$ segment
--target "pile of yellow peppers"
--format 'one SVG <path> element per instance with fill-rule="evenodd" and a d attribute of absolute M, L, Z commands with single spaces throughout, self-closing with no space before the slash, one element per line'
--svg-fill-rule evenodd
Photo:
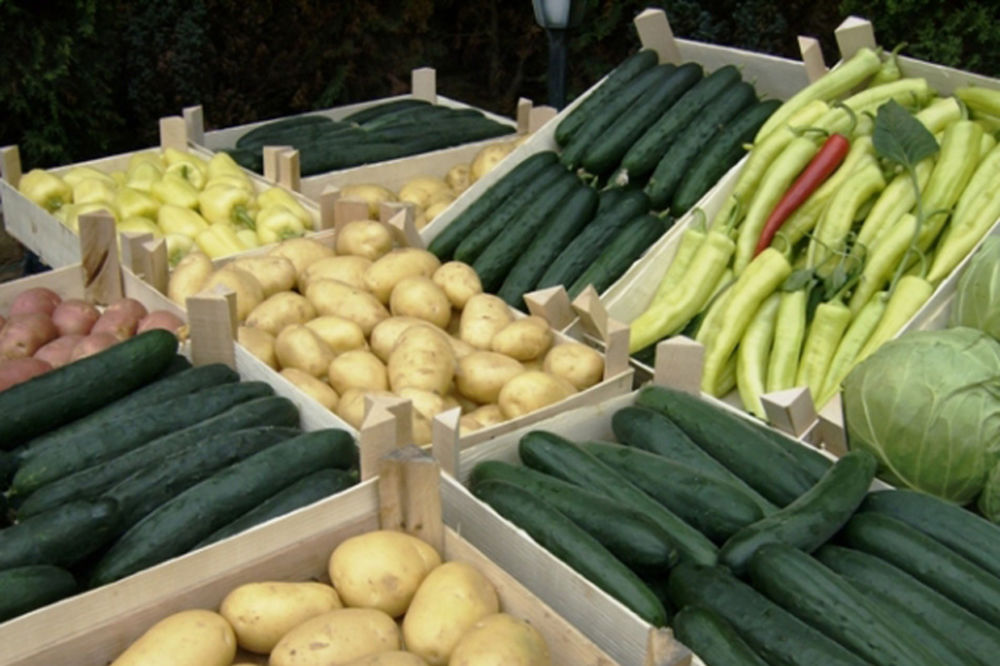
<path fill-rule="evenodd" d="M 171 266 L 196 247 L 213 259 L 304 234 L 313 227 L 313 218 L 287 190 L 274 186 L 257 195 L 250 177 L 225 153 L 218 153 L 208 160 L 184 151 L 169 149 L 131 154 L 127 170 L 107 173 L 89 166 L 76 166 L 60 175 L 41 169 L 34 169 L 23 175 L 19 183 L 19 191 L 30 200 L 47 210 L 74 232 L 78 231 L 78 219 L 81 214 L 104 210 L 114 216 L 119 232 L 149 233 L 166 240 Z"/>

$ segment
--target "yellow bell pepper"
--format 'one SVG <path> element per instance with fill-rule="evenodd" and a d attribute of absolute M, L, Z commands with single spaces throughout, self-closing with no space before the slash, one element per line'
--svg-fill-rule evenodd
<path fill-rule="evenodd" d="M 197 246 L 210 258 L 214 259 L 220 257 L 242 252 L 247 249 L 236 234 L 235 228 L 227 224 L 213 224 L 198 234 L 195 239 Z"/>
<path fill-rule="evenodd" d="M 244 190 L 224 184 L 217 184 L 202 191 L 198 197 L 200 211 L 207 221 L 214 224 L 228 224 L 243 228 L 254 229 L 256 225 L 254 219 L 257 209 L 252 196 Z"/>
<path fill-rule="evenodd" d="M 247 175 L 228 153 L 222 152 L 218 152 L 207 162 L 207 175 L 209 180 L 213 180 L 221 176 L 232 175 L 249 181 Z"/>
<path fill-rule="evenodd" d="M 130 216 L 122 219 L 117 225 L 117 231 L 123 232 L 151 233 L 156 238 L 160 238 L 164 236 L 162 230 L 153 219 L 143 216 Z"/>
<path fill-rule="evenodd" d="M 111 178 L 115 184 L 116 187 L 123 187 L 126 185 L 127 177 L 127 173 L 123 171 L 115 171 L 110 174 Z"/>
<path fill-rule="evenodd" d="M 125 185 L 134 189 L 146 192 L 151 192 L 153 185 L 161 180 L 164 174 L 164 170 L 162 166 L 151 162 L 140 162 L 134 167 L 129 169 L 126 175 Z"/>
<path fill-rule="evenodd" d="M 127 171 L 130 172 L 134 170 L 141 164 L 151 164 L 158 168 L 161 173 L 167 165 L 164 161 L 159 151 L 143 151 L 145 152 L 135 153 L 130 156 Z"/>
<path fill-rule="evenodd" d="M 164 204 L 169 204 L 186 208 L 196 210 L 199 204 L 199 192 L 187 181 L 175 174 L 167 173 L 160 180 L 152 184 L 151 193 Z"/>
<path fill-rule="evenodd" d="M 262 209 L 277 205 L 283 206 L 293 213 L 296 217 L 300 219 L 306 229 L 313 229 L 314 225 L 313 217 L 288 191 L 281 187 L 273 186 L 261 193 L 257 198 L 257 204 Z"/>
<path fill-rule="evenodd" d="M 115 201 L 122 218 L 143 217 L 154 219 L 161 204 L 159 200 L 148 194 L 136 189 L 125 187 L 119 190 Z"/>
<path fill-rule="evenodd" d="M 237 188 L 245 191 L 251 195 L 255 194 L 253 183 L 247 178 L 243 176 L 238 176 L 234 174 L 225 174 L 212 177 L 206 182 L 205 189 L 208 189 L 216 185 L 223 185 Z"/>
<path fill-rule="evenodd" d="M 164 234 L 170 234 L 177 233 L 185 235 L 193 239 L 200 233 L 208 228 L 208 224 L 201 215 L 188 208 L 170 204 L 164 204 L 157 212 L 157 222 Z"/>
<path fill-rule="evenodd" d="M 302 236 L 305 232 L 305 227 L 300 219 L 289 209 L 279 205 L 275 205 L 261 211 L 257 217 L 257 237 L 260 244 L 264 245 Z"/>
<path fill-rule="evenodd" d="M 164 158 L 167 164 L 166 173 L 176 174 L 191 184 L 195 189 L 200 190 L 204 187 L 208 177 L 207 172 L 207 162 L 197 156 L 168 147 L 164 152 Z"/>
<path fill-rule="evenodd" d="M 235 232 L 237 236 L 246 249 L 252 249 L 260 246 L 260 244 L 258 240 L 256 231 L 248 229 L 240 229 Z"/>
<path fill-rule="evenodd" d="M 84 178 L 76 183 L 73 187 L 73 202 L 77 204 L 95 202 L 113 202 L 117 197 L 117 192 L 115 187 L 109 184 L 106 180 L 94 178 Z"/>
<path fill-rule="evenodd" d="M 68 214 L 64 223 L 75 232 L 79 234 L 79 217 L 84 214 L 100 211 L 104 211 L 110 214 L 117 222 L 119 218 L 119 214 L 111 202 L 98 201 L 79 204 L 74 204 L 72 208 Z"/>
<path fill-rule="evenodd" d="M 19 192 L 33 202 L 49 212 L 53 212 L 72 201 L 72 188 L 60 178 L 42 169 L 35 168 L 22 175 L 18 185 Z"/>
<path fill-rule="evenodd" d="M 109 186 L 116 187 L 117 184 L 111 175 L 103 172 L 91 167 L 83 166 L 79 166 L 71 169 L 62 175 L 62 180 L 73 189 L 82 180 L 90 178 L 105 181 Z"/>
<path fill-rule="evenodd" d="M 186 255 L 195 247 L 193 238 L 182 234 L 172 233 L 164 234 L 164 238 L 167 248 L 168 262 L 171 267 L 176 266 L 185 255 Z"/>

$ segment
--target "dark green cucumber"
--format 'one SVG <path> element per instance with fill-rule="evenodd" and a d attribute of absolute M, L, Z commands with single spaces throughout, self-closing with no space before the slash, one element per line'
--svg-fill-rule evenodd
<path fill-rule="evenodd" d="M 750 560 L 749 568 L 751 583 L 760 592 L 802 620 L 872 663 L 887 666 L 933 666 L 937 660 L 918 642 L 907 640 L 904 626 L 900 626 L 892 617 L 884 616 L 850 583 L 809 555 L 794 547 L 780 543 L 769 543 L 760 547 Z"/>
<path fill-rule="evenodd" d="M 625 180 L 634 182 L 643 178 L 652 172 L 675 139 L 680 135 L 688 124 L 696 118 L 711 101 L 720 95 L 722 91 L 740 81 L 740 72 L 735 66 L 726 65 L 717 69 L 693 86 L 652 125 L 643 134 L 624 155 L 621 161 L 621 169 L 625 176 Z"/>
<path fill-rule="evenodd" d="M 570 298 L 574 298 L 589 285 L 593 286 L 600 295 L 626 272 L 630 266 L 644 254 L 654 242 L 660 238 L 673 224 L 672 218 L 665 220 L 656 215 L 646 214 L 635 218 L 626 225 L 600 253 L 590 265 L 568 289 Z"/>
<path fill-rule="evenodd" d="M 477 484 L 475 495 L 491 506 L 502 516 L 524 530 L 544 548 L 603 590 L 623 603 L 644 620 L 655 626 L 664 626 L 667 621 L 666 611 L 657 597 L 639 577 L 594 538 L 564 515 L 527 491 L 513 484 L 497 480 L 490 480 Z"/>
<path fill-rule="evenodd" d="M 314 175 L 367 163 L 394 159 L 400 156 L 401 149 L 398 143 L 389 141 L 359 145 L 356 141 L 337 140 L 327 143 L 315 143 L 299 148 L 301 176 Z"/>
<path fill-rule="evenodd" d="M 949 653 L 962 664 L 978 664 L 982 666 L 993 666 L 1000 651 L 1000 630 L 981 619 L 899 569 L 876 557 L 860 551 L 827 544 L 813 553 L 818 560 L 850 582 L 873 602 L 884 604 L 889 612 L 903 625 L 909 628 L 909 633 L 937 653 Z M 942 656 L 939 663 L 946 664 L 950 661 Z"/>
<path fill-rule="evenodd" d="M 627 189 L 608 210 L 595 216 L 559 254 L 539 280 L 537 288 L 545 288 L 559 285 L 568 286 L 574 283 L 600 254 L 604 247 L 636 217 L 649 211 L 649 201 L 645 194 L 636 189 Z"/>
<path fill-rule="evenodd" d="M 190 369 L 193 367 L 189 359 L 182 355 L 176 354 L 160 376 L 160 380 L 174 375 Z"/>
<path fill-rule="evenodd" d="M 485 461 L 477 464 L 472 471 L 469 481 L 470 488 L 474 493 L 480 483 L 495 480 L 504 481 L 522 488 L 564 515 L 597 540 L 626 565 L 638 567 L 668 568 L 676 564 L 678 554 L 668 534 L 646 516 L 611 498 L 526 467 L 521 467 L 498 461 Z"/>
<path fill-rule="evenodd" d="M 721 128 L 744 110 L 757 102 L 756 92 L 751 84 L 741 81 L 725 89 L 722 93 L 703 108 L 696 118 L 692 120 L 672 143 L 658 163 L 651 176 L 645 190 L 649 196 L 654 210 L 668 209 L 678 185 L 707 143 L 720 132 Z M 684 211 L 671 211 L 676 215 Z"/>
<path fill-rule="evenodd" d="M 137 409 L 156 404 L 206 388 L 239 381 L 238 373 L 221 362 L 193 367 L 159 379 L 86 416 L 29 441 L 18 453 L 19 458 L 26 459 L 55 450 L 61 449 L 78 437 L 90 437 L 94 433 L 106 433 L 115 428 L 120 419 Z"/>
<path fill-rule="evenodd" d="M 521 438 L 518 449 L 521 460 L 527 466 L 614 499 L 647 516 L 669 535 L 677 548 L 680 558 L 713 565 L 717 558 L 717 547 L 706 537 L 640 489 L 626 477 L 571 442 L 553 433 L 542 431 L 531 431 Z"/>
<path fill-rule="evenodd" d="M 747 584 L 739 580 L 727 569 L 721 566 L 711 567 L 683 561 L 671 571 L 668 585 L 672 601 L 678 607 L 699 606 L 714 612 L 730 624 L 747 644 L 769 664 L 779 664 L 786 666 L 866 666 L 867 662 L 776 604 Z"/>
<path fill-rule="evenodd" d="M 860 510 L 880 513 L 894 517 L 924 533 L 996 576 L 1000 578 L 1000 527 L 966 509 L 931 495 L 907 489 L 894 489 L 870 493 L 862 504 Z"/>
<path fill-rule="evenodd" d="M 670 206 L 671 213 L 679 216 L 686 212 L 734 166 L 747 151 L 746 145 L 752 142 L 757 131 L 770 116 L 781 104 L 780 100 L 771 99 L 758 102 L 739 114 L 722 128 L 704 147 L 685 172 L 674 192 Z"/>
<path fill-rule="evenodd" d="M 95 423 L 93 427 L 75 432 L 71 438 L 64 438 L 58 448 L 50 448 L 26 459 L 18 470 L 11 486 L 11 494 L 24 496 L 51 482 L 111 459 L 157 438 L 198 423 L 245 401 L 274 394 L 273 389 L 266 382 L 235 382 L 209 387 L 159 403 L 153 403 L 122 413 L 111 423 Z"/>
<path fill-rule="evenodd" d="M 846 525 L 842 533 L 846 545 L 876 556 L 898 567 L 995 626 L 1000 626 L 1000 579 L 956 553 L 946 546 L 897 519 L 878 513 L 863 512 L 855 515 Z"/>
<path fill-rule="evenodd" d="M 449 260 L 462 240 L 509 197 L 535 179 L 542 170 L 558 161 L 557 153 L 551 151 L 541 151 L 525 159 L 497 181 L 464 210 L 429 243 L 428 250 L 444 261 Z"/>
<path fill-rule="evenodd" d="M 567 172 L 556 163 L 547 166 L 529 182 L 524 184 L 481 221 L 479 225 L 470 231 L 454 250 L 454 259 L 471 265 L 489 244 L 510 225 L 536 203 L 539 197 L 544 197 L 550 187 L 563 177 Z"/>
<path fill-rule="evenodd" d="M 777 510 L 776 506 L 761 496 L 741 479 L 709 455 L 689 438 L 684 431 L 662 413 L 646 407 L 630 406 L 616 411 L 612 418 L 612 431 L 619 442 L 650 452 L 700 471 L 741 488 L 760 508 L 764 516 Z"/>
<path fill-rule="evenodd" d="M 471 265 L 479 277 L 484 291 L 494 293 L 500 288 L 508 274 L 539 233 L 545 220 L 548 216 L 557 212 L 580 182 L 575 175 L 564 171 L 559 178 L 553 182 L 543 196 L 523 208 L 517 216 L 495 237 L 483 249 Z"/>
<path fill-rule="evenodd" d="M 227 467 L 184 491 L 159 507 L 130 529 L 112 545 L 97 564 L 91 576 L 91 587 L 107 583 L 186 552 L 221 527 L 235 520 L 284 488 L 315 470 L 337 465 L 342 458 L 345 447 L 354 446 L 352 436 L 337 428 L 309 432 L 277 444 Z"/>
<path fill-rule="evenodd" d="M 483 139 L 510 133 L 516 131 L 513 126 L 500 123 L 485 117 L 476 110 L 466 110 L 440 114 L 435 118 L 416 120 L 412 123 L 378 128 L 366 132 L 366 142 L 393 141 L 405 144 L 414 141 L 427 141 L 429 146 L 435 147 L 453 145 L 471 140 Z"/>
<path fill-rule="evenodd" d="M 665 506 L 669 510 L 717 544 L 721 544 L 742 528 L 761 519 L 763 514 L 759 506 L 739 488 L 693 468 L 645 451 L 624 445 L 593 441 L 581 443 L 583 449 L 623 475 L 642 490 Z"/>
<path fill-rule="evenodd" d="M 249 400 L 202 422 L 161 437 L 96 466 L 76 472 L 44 486 L 28 496 L 18 508 L 18 517 L 26 517 L 74 500 L 97 498 L 116 484 L 147 465 L 159 464 L 168 456 L 183 450 L 201 440 L 219 433 L 262 425 L 295 426 L 299 424 L 298 410 L 290 400 L 276 395 Z"/>
<path fill-rule="evenodd" d="M 660 386 L 648 386 L 640 389 L 635 403 L 660 411 L 682 428 L 695 443 L 766 498 L 780 507 L 787 505 L 811 488 L 816 479 L 806 472 L 796 459 L 740 416 L 710 404 L 699 397 L 681 391 Z"/>
<path fill-rule="evenodd" d="M 431 103 L 426 100 L 414 98 L 405 98 L 371 105 L 347 115 L 340 120 L 351 123 L 360 124 L 367 122 L 382 115 L 404 109 L 413 109 L 427 106 Z"/>
<path fill-rule="evenodd" d="M 755 551 L 768 543 L 780 543 L 809 552 L 817 549 L 837 533 L 847 522 L 858 508 L 874 478 L 877 463 L 873 456 L 862 450 L 854 450 L 842 456 L 814 486 L 790 504 L 765 518 L 740 530 L 725 543 L 719 554 L 720 561 L 741 576 Z"/>
<path fill-rule="evenodd" d="M 0 450 L 0 492 L 7 489 L 18 468 L 19 464 L 18 456 L 13 452 Z"/>
<path fill-rule="evenodd" d="M 144 467 L 113 486 L 103 495 L 118 502 L 121 513 L 122 528 L 126 530 L 156 508 L 189 487 L 210 476 L 216 471 L 265 449 L 273 445 L 302 434 L 298 428 L 278 426 L 258 426 L 218 434 L 202 439 L 154 464 Z"/>
<path fill-rule="evenodd" d="M 703 78 L 703 69 L 698 63 L 686 63 L 674 69 L 663 83 L 648 90 L 611 125 L 607 130 L 590 143 L 581 162 L 582 167 L 591 174 L 603 175 L 617 167 L 622 158 L 635 141 L 689 89 Z"/>
<path fill-rule="evenodd" d="M 119 533 L 118 506 L 113 500 L 102 499 L 95 502 L 85 501 L 71 502 L 21 521 L 0 531 L 0 570 L 27 565 L 48 564 L 69 567 L 112 542 Z"/>
<path fill-rule="evenodd" d="M 550 214 L 535 237 L 510 270 L 496 294 L 514 308 L 524 308 L 523 295 L 533 290 L 540 277 L 559 253 L 593 217 L 598 207 L 599 195 L 594 189 L 581 183 L 560 204 L 557 209 Z"/>
<path fill-rule="evenodd" d="M 74 594 L 77 589 L 75 578 L 68 570 L 52 565 L 28 565 L 0 571 L 0 589 L 3 593 L 0 597 L 0 623 L 10 619 L 55 602 Z"/>
<path fill-rule="evenodd" d="M 608 129 L 618 122 L 622 115 L 642 98 L 648 91 L 663 86 L 676 68 L 673 64 L 664 63 L 655 66 L 640 73 L 622 87 L 616 94 L 605 100 L 604 104 L 594 110 L 583 126 L 576 132 L 563 151 L 560 160 L 569 170 L 579 167 L 588 150 Z"/>
<path fill-rule="evenodd" d="M 307 114 L 265 122 L 246 132 L 236 139 L 234 146 L 239 149 L 249 145 L 257 147 L 264 145 L 269 135 L 289 130 L 301 130 L 306 128 L 335 126 L 339 124 L 330 117 L 314 114 Z"/>
<path fill-rule="evenodd" d="M 196 549 L 240 533 L 255 526 L 333 495 L 356 484 L 358 480 L 358 474 L 356 470 L 329 468 L 313 472 L 281 490 L 239 518 L 218 529 L 195 546 Z"/>
<path fill-rule="evenodd" d="M 652 49 L 643 49 L 628 57 L 612 70 L 594 91 L 571 111 L 557 126 L 554 133 L 555 140 L 561 146 L 565 146 L 592 114 L 601 108 L 610 97 L 641 72 L 655 66 L 658 61 L 658 53 Z"/>
<path fill-rule="evenodd" d="M 93 355 L 60 367 L 0 392 L 0 448 L 9 450 L 23 442 L 90 413 L 155 380 L 171 363 L 177 352 L 178 342 L 174 335 L 161 328 L 142 333 Z"/>
<path fill-rule="evenodd" d="M 696 655 L 707 666 L 767 666 L 766 662 L 747 644 L 727 621 L 711 610 L 698 606 L 687 606 L 674 616 L 672 626 L 675 636 Z"/>
<path fill-rule="evenodd" d="M 328 142 L 345 139 L 351 137 L 362 137 L 366 134 L 362 129 L 346 123 L 332 123 L 320 125 L 314 125 L 301 128 L 296 127 L 279 130 L 260 135 L 251 141 L 243 141 L 237 150 L 261 152 L 265 146 L 290 146 L 297 149 L 320 142 Z"/>
<path fill-rule="evenodd" d="M 487 122 L 497 122 L 485 116 L 480 110 L 472 108 L 455 108 L 432 105 L 432 106 L 410 110 L 403 110 L 381 116 L 371 121 L 361 124 L 362 128 L 369 132 L 376 133 L 381 130 L 416 126 L 421 125 L 429 129 L 436 129 L 436 125 L 450 122 L 454 120 L 472 118 Z"/>
<path fill-rule="evenodd" d="M 243 149 L 229 148 L 222 151 L 226 153 L 240 166 L 261 175 L 263 169 L 263 154 L 261 149 Z"/>

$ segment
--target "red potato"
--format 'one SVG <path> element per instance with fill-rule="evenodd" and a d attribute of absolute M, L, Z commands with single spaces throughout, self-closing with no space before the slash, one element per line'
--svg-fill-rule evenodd
<path fill-rule="evenodd" d="M 176 335 L 181 327 L 185 325 L 184 321 L 174 314 L 168 311 L 162 310 L 157 310 L 151 312 L 140 320 L 136 333 L 142 333 L 148 330 L 159 328 L 167 330 Z"/>
<path fill-rule="evenodd" d="M 52 370 L 52 366 L 43 360 L 28 357 L 9 360 L 0 362 L 0 391 L 3 391 L 15 385 L 26 381 L 36 376 Z"/>
<path fill-rule="evenodd" d="M 58 305 L 52 313 L 52 319 L 61 336 L 74 335 L 87 335 L 101 315 L 100 311 L 93 305 L 81 299 L 67 299 Z"/>
<path fill-rule="evenodd" d="M 0 316 L 0 331 L 2 331 L 6 323 L 6 318 L 1 315 Z"/>
<path fill-rule="evenodd" d="M 34 358 L 45 361 L 50 364 L 52 368 L 57 368 L 72 362 L 72 354 L 76 345 L 84 339 L 85 335 L 75 334 L 71 334 L 62 336 L 51 341 L 43 346 L 35 352 Z"/>
<path fill-rule="evenodd" d="M 125 340 L 135 335 L 140 321 L 143 317 L 135 317 L 135 313 L 123 310 L 113 311 L 109 309 L 103 312 L 90 331 L 90 335 L 101 333 L 108 333 L 113 335 L 120 341 Z"/>
<path fill-rule="evenodd" d="M 71 362 L 76 361 L 80 359 L 100 352 L 116 344 L 120 341 L 115 335 L 109 332 L 93 332 L 77 343 L 71 354 Z"/>
<path fill-rule="evenodd" d="M 0 333 L 0 358 L 12 359 L 30 357 L 41 347 L 57 337 L 59 333 L 50 316 L 42 312 L 32 312 L 11 316 Z"/>
<path fill-rule="evenodd" d="M 62 300 L 60 296 L 50 289 L 43 287 L 38 287 L 25 290 L 15 297 L 11 305 L 9 316 L 40 312 L 50 316 Z"/>
<path fill-rule="evenodd" d="M 147 308 L 140 302 L 136 299 L 125 297 L 110 304 L 105 308 L 104 313 L 121 311 L 129 313 L 134 317 L 137 322 L 148 314 Z"/>

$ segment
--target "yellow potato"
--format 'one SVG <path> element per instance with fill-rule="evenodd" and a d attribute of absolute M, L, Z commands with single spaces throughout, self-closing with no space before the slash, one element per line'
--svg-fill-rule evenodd
<path fill-rule="evenodd" d="M 339 417 L 354 428 L 360 431 L 365 415 L 365 399 L 366 395 L 374 397 L 396 397 L 391 391 L 371 391 L 356 389 L 349 389 L 340 395 L 336 412 Z"/>
<path fill-rule="evenodd" d="M 469 433 L 484 428 L 483 424 L 480 423 L 469 414 L 465 414 L 460 418 L 459 425 L 459 435 L 463 436 Z"/>
<path fill-rule="evenodd" d="M 310 320 L 304 324 L 328 344 L 335 354 L 340 354 L 347 351 L 358 349 L 368 349 L 364 331 L 356 322 L 333 315 L 324 315 Z"/>
<path fill-rule="evenodd" d="M 465 414 L 474 411 L 480 407 L 479 403 L 464 396 L 454 390 L 447 395 L 447 398 L 462 409 L 462 413 Z"/>
<path fill-rule="evenodd" d="M 599 352 L 584 344 L 575 342 L 568 342 L 553 346 L 545 356 L 543 367 L 545 371 L 553 375 L 567 380 L 578 390 L 583 390 L 598 383 L 602 380 L 604 371 L 604 362 Z"/>
<path fill-rule="evenodd" d="M 491 582 L 473 566 L 465 562 L 451 561 L 440 565 L 427 574 L 414 595 L 402 623 L 403 637 L 408 650 L 421 656 L 433 666 L 444 666 L 464 633 L 482 618 L 499 612 L 499 602 L 497 593 Z"/>
<path fill-rule="evenodd" d="M 451 654 L 449 666 L 550 666 L 551 659 L 548 647 L 542 635 L 528 623 L 505 613 L 497 613 L 483 618 L 477 622 L 463 635 Z"/>
<path fill-rule="evenodd" d="M 487 404 L 481 406 L 468 414 L 483 427 L 490 427 L 506 421 L 507 419 L 502 412 L 498 404 Z"/>
<path fill-rule="evenodd" d="M 455 379 L 456 388 L 461 395 L 482 404 L 495 403 L 503 386 L 513 378 L 524 371 L 522 364 L 517 360 L 505 355 L 490 351 L 476 351 L 459 359 Z"/>
<path fill-rule="evenodd" d="M 311 238 L 293 238 L 281 242 L 267 254 L 274 256 L 281 256 L 287 258 L 295 268 L 296 277 L 300 275 L 314 262 L 320 259 L 333 256 L 334 250 Z"/>
<path fill-rule="evenodd" d="M 280 374 L 290 381 L 298 388 L 330 411 L 335 411 L 339 400 L 338 393 L 325 382 L 300 369 L 291 367 L 281 370 Z"/>
<path fill-rule="evenodd" d="M 286 327 L 293 324 L 303 324 L 316 317 L 316 311 L 310 301 L 300 294 L 290 291 L 283 291 L 269 296 L 256 306 L 248 315 L 244 323 L 247 326 L 263 330 L 273 335 L 277 335 Z"/>
<path fill-rule="evenodd" d="M 335 315 L 352 321 L 359 325 L 366 336 L 370 334 L 375 325 L 391 315 L 382 303 L 367 291 L 353 287 L 337 280 L 325 279 L 318 279 L 311 282 L 306 292 L 306 296 L 313 305 L 319 315 Z"/>
<path fill-rule="evenodd" d="M 361 350 L 353 350 L 342 353 L 332 360 L 328 369 L 328 379 L 331 385 L 338 393 L 342 393 L 351 388 L 356 388 L 375 391 L 388 389 L 388 378 L 385 365 L 371 351 Z"/>
<path fill-rule="evenodd" d="M 311 618 L 343 606 L 334 588 L 329 585 L 315 582 L 256 582 L 242 585 L 231 591 L 222 601 L 219 612 L 232 625 L 240 648 L 259 654 L 268 654 L 283 636 L 296 626 Z"/>
<path fill-rule="evenodd" d="M 425 226 L 431 222 L 448 208 L 454 200 L 454 196 L 450 198 L 440 199 L 425 209 L 424 213 L 425 221 Z"/>
<path fill-rule="evenodd" d="M 481 293 L 470 297 L 462 311 L 459 330 L 459 338 L 478 349 L 489 351 L 493 337 L 496 333 L 513 321 L 513 316 L 507 304 L 500 298 L 490 294 Z"/>
<path fill-rule="evenodd" d="M 451 318 L 452 309 L 450 300 L 445 293 L 431 278 L 420 275 L 412 275 L 404 278 L 398 282 L 392 290 L 389 302 L 389 308 L 392 315 L 399 317 L 405 316 L 414 317 L 425 320 L 442 329 L 447 326 Z"/>
<path fill-rule="evenodd" d="M 328 573 L 331 581 L 346 606 L 377 609 L 396 618 L 406 612 L 416 591 L 428 573 L 441 563 L 440 556 L 429 544 L 407 533 L 390 530 L 376 530 L 346 539 L 336 547 L 329 558 Z"/>
<path fill-rule="evenodd" d="M 293 290 L 296 283 L 296 272 L 294 264 L 288 259 L 282 256 L 263 255 L 234 259 L 229 265 L 244 269 L 254 275 L 260 282 L 265 298 L 280 292 Z"/>
<path fill-rule="evenodd" d="M 304 325 L 294 324 L 282 330 L 275 339 L 275 352 L 280 368 L 286 368 L 290 367 L 299 369 L 317 378 L 325 377 L 334 354 L 330 347 L 310 329 Z"/>
<path fill-rule="evenodd" d="M 457 261 L 451 261 L 443 264 L 435 271 L 432 277 L 433 281 L 444 290 L 453 307 L 460 310 L 464 308 L 469 299 L 473 296 L 483 292 L 482 285 L 478 275 L 469 264 Z"/>
<path fill-rule="evenodd" d="M 368 203 L 369 219 L 378 219 L 379 215 L 379 207 L 382 202 L 393 202 L 398 200 L 397 196 L 390 190 L 378 184 L 353 184 L 340 187 L 340 195 L 345 199 L 361 200 Z"/>
<path fill-rule="evenodd" d="M 577 391 L 569 381 L 545 372 L 533 371 L 526 371 L 509 380 L 500 391 L 497 401 L 501 411 L 507 419 L 513 419 L 563 400 Z"/>
<path fill-rule="evenodd" d="M 408 247 L 394 249 L 375 261 L 365 274 L 365 280 L 370 291 L 383 303 L 388 303 L 393 289 L 398 282 L 404 278 L 415 275 L 430 277 L 440 267 L 440 262 L 434 254 L 422 249 Z"/>
<path fill-rule="evenodd" d="M 364 274 L 373 262 L 363 256 L 339 255 L 322 259 L 311 264 L 301 275 L 298 282 L 298 288 L 300 292 L 305 293 L 311 280 L 320 279 L 332 279 L 340 281 L 360 289 L 367 289 L 364 279 Z"/>
<path fill-rule="evenodd" d="M 395 620 L 383 612 L 372 608 L 340 608 L 315 616 L 296 626 L 283 636 L 271 652 L 268 666 L 328 666 L 332 664 L 341 664 L 368 655 L 401 649 L 400 632 Z"/>
<path fill-rule="evenodd" d="M 496 352 L 507 355 L 520 361 L 528 361 L 541 357 L 551 346 L 553 339 L 552 331 L 548 323 L 544 318 L 536 316 L 530 316 L 512 322 L 496 333 L 491 341 L 491 349 Z"/>
<path fill-rule="evenodd" d="M 237 646 L 235 633 L 224 617 L 212 611 L 196 609 L 177 612 L 156 623 L 134 642 L 116 659 L 112 662 L 110 666 L 229 666 L 233 661 Z"/>
<path fill-rule="evenodd" d="M 389 252 L 394 246 L 393 236 L 387 226 L 378 221 L 366 220 L 357 220 L 346 223 L 338 232 L 336 242 L 336 252 L 340 255 L 350 255 L 359 256 L 374 261 Z"/>
<path fill-rule="evenodd" d="M 448 335 L 448 341 L 457 360 L 459 360 L 479 350 L 456 337 L 452 335 Z"/>
<path fill-rule="evenodd" d="M 237 332 L 237 342 L 242 345 L 254 356 L 273 369 L 278 369 L 278 364 L 274 349 L 275 337 L 266 331 L 260 329 L 243 326 L 239 326 Z"/>
<path fill-rule="evenodd" d="M 417 655 L 409 652 L 399 651 L 391 651 L 367 656 L 344 664 L 343 666 L 428 666 L 426 661 Z"/>
<path fill-rule="evenodd" d="M 407 181 L 399 190 L 398 197 L 400 201 L 412 203 L 417 206 L 424 208 L 428 206 L 438 197 L 443 194 L 452 194 L 450 185 L 443 179 L 429 176 L 418 176 Z"/>
<path fill-rule="evenodd" d="M 408 329 L 401 335 L 391 353 L 387 364 L 390 388 L 395 392 L 407 387 L 418 388 L 445 395 L 451 387 L 457 363 L 446 338 L 446 334 L 427 326 L 415 326 Z"/>
<path fill-rule="evenodd" d="M 449 400 L 448 396 L 442 396 L 433 392 L 411 387 L 404 387 L 396 393 L 401 398 L 412 400 L 414 410 L 421 416 L 429 422 L 438 414 L 458 406 L 453 400 Z"/>
<path fill-rule="evenodd" d="M 474 183 L 483 177 L 499 164 L 513 149 L 513 145 L 509 142 L 495 143 L 485 147 L 479 151 L 472 161 L 470 169 L 470 183 Z"/>
<path fill-rule="evenodd" d="M 470 178 L 471 164 L 458 164 L 449 169 L 446 175 L 445 179 L 455 193 L 459 194 L 469 186 L 470 182 Z"/>
<path fill-rule="evenodd" d="M 453 309 L 451 318 L 447 327 L 445 328 L 447 333 L 452 336 L 458 336 L 460 332 L 461 316 L 461 310 Z"/>
<path fill-rule="evenodd" d="M 412 326 L 432 326 L 425 320 L 414 317 L 393 316 L 380 322 L 372 329 L 369 339 L 371 349 L 380 360 L 387 363 L 392 350 L 401 335 Z"/>
<path fill-rule="evenodd" d="M 432 443 L 432 429 L 431 422 L 418 412 L 414 411 L 412 417 L 412 435 L 413 445 L 423 447 Z"/>
<path fill-rule="evenodd" d="M 181 259 L 171 272 L 168 284 L 168 298 L 184 307 L 187 297 L 194 295 L 203 290 L 204 286 L 215 270 L 208 256 L 200 252 L 190 252 Z"/>
<path fill-rule="evenodd" d="M 236 293 L 236 311 L 237 321 L 243 322 L 251 311 L 264 300 L 263 290 L 259 282 L 253 275 L 242 269 L 230 266 L 226 266 L 212 274 L 204 285 L 204 290 L 209 292 L 220 286 L 230 289 Z"/>

